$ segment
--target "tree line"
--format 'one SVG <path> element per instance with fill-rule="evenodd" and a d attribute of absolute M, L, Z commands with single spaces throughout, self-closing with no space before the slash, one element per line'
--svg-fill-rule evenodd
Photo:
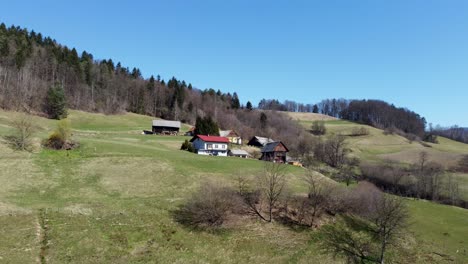
<path fill-rule="evenodd" d="M 383 129 L 396 130 L 401 131 L 402 134 L 412 134 L 422 139 L 426 138 L 426 120 L 418 114 L 406 108 L 397 107 L 382 100 L 359 100 L 337 99 L 326 99 L 316 104 L 303 104 L 287 100 L 282 103 L 277 100 L 272 100 L 262 99 L 258 106 L 259 109 L 285 111 L 319 113 L 368 125 Z"/>
<path fill-rule="evenodd" d="M 189 82 L 173 77 L 166 81 L 159 75 L 155 74 L 145 79 L 138 67 L 129 68 L 111 59 L 98 60 L 90 53 L 84 50 L 80 55 L 76 49 L 65 46 L 50 37 L 16 26 L 7 27 L 3 22 L 0 26 L 0 108 L 43 115 L 53 118 L 65 117 L 66 113 L 58 110 L 67 108 L 99 113 L 118 114 L 126 111 L 195 124 L 197 117 L 202 118 L 210 117 L 217 123 L 220 129 L 233 129 L 244 138 L 249 138 L 255 135 L 269 137 L 284 141 L 291 150 L 295 148 L 294 138 L 306 133 L 297 125 L 283 114 L 266 111 L 263 114 L 254 110 L 251 102 L 242 104 L 237 93 L 224 93 L 215 88 L 198 89 Z M 65 101 L 61 100 L 63 94 Z"/>

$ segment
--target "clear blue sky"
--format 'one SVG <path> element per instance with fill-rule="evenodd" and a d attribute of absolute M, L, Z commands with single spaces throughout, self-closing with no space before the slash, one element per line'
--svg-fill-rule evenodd
<path fill-rule="evenodd" d="M 165 80 L 173 76 L 192 83 L 195 87 L 220 89 L 225 92 L 237 92 L 244 104 L 248 99 L 255 104 L 262 98 L 289 99 L 307 103 L 314 103 L 326 98 L 381 99 L 414 110 L 434 124 L 468 126 L 468 0 L 437 1 L 423 0 L 383 0 L 263 1 L 252 0 L 238 1 L 169 0 L 161 1 L 19 1 L 0 1 L 0 20 L 8 25 L 15 24 L 50 36 L 62 44 L 91 52 L 98 59 L 110 58 L 130 67 L 139 67 L 145 77 L 160 74 Z"/>

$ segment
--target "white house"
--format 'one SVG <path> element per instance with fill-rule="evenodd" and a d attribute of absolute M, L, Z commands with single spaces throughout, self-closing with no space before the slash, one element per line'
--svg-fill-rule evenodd
<path fill-rule="evenodd" d="M 190 141 L 195 149 L 197 154 L 202 155 L 223 156 L 227 156 L 228 150 L 229 139 L 225 137 L 215 136 L 198 135 L 193 137 Z"/>

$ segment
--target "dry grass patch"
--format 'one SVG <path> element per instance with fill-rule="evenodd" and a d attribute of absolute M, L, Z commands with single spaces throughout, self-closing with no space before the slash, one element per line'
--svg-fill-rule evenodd
<path fill-rule="evenodd" d="M 332 120 L 338 120 L 337 118 L 330 116 L 322 114 L 316 113 L 309 113 L 291 112 L 285 112 L 287 115 L 296 120 L 305 121 L 312 121 L 321 120 L 325 121 Z"/>
<path fill-rule="evenodd" d="M 169 186 L 171 175 L 173 175 L 173 168 L 168 164 L 157 159 L 151 158 L 117 158 L 97 158 L 83 164 L 81 170 L 95 175 L 100 178 L 100 184 L 109 191 L 115 191 L 124 196 L 133 197 L 131 196 L 146 197 L 160 195 L 162 191 L 172 187 Z"/>

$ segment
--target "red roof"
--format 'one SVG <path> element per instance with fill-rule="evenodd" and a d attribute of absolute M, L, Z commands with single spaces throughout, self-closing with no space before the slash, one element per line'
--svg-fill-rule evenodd
<path fill-rule="evenodd" d="M 197 137 L 206 142 L 212 142 L 225 143 L 229 143 L 229 139 L 225 137 L 216 136 L 198 135 L 197 135 L 190 141 L 194 141 Z"/>

